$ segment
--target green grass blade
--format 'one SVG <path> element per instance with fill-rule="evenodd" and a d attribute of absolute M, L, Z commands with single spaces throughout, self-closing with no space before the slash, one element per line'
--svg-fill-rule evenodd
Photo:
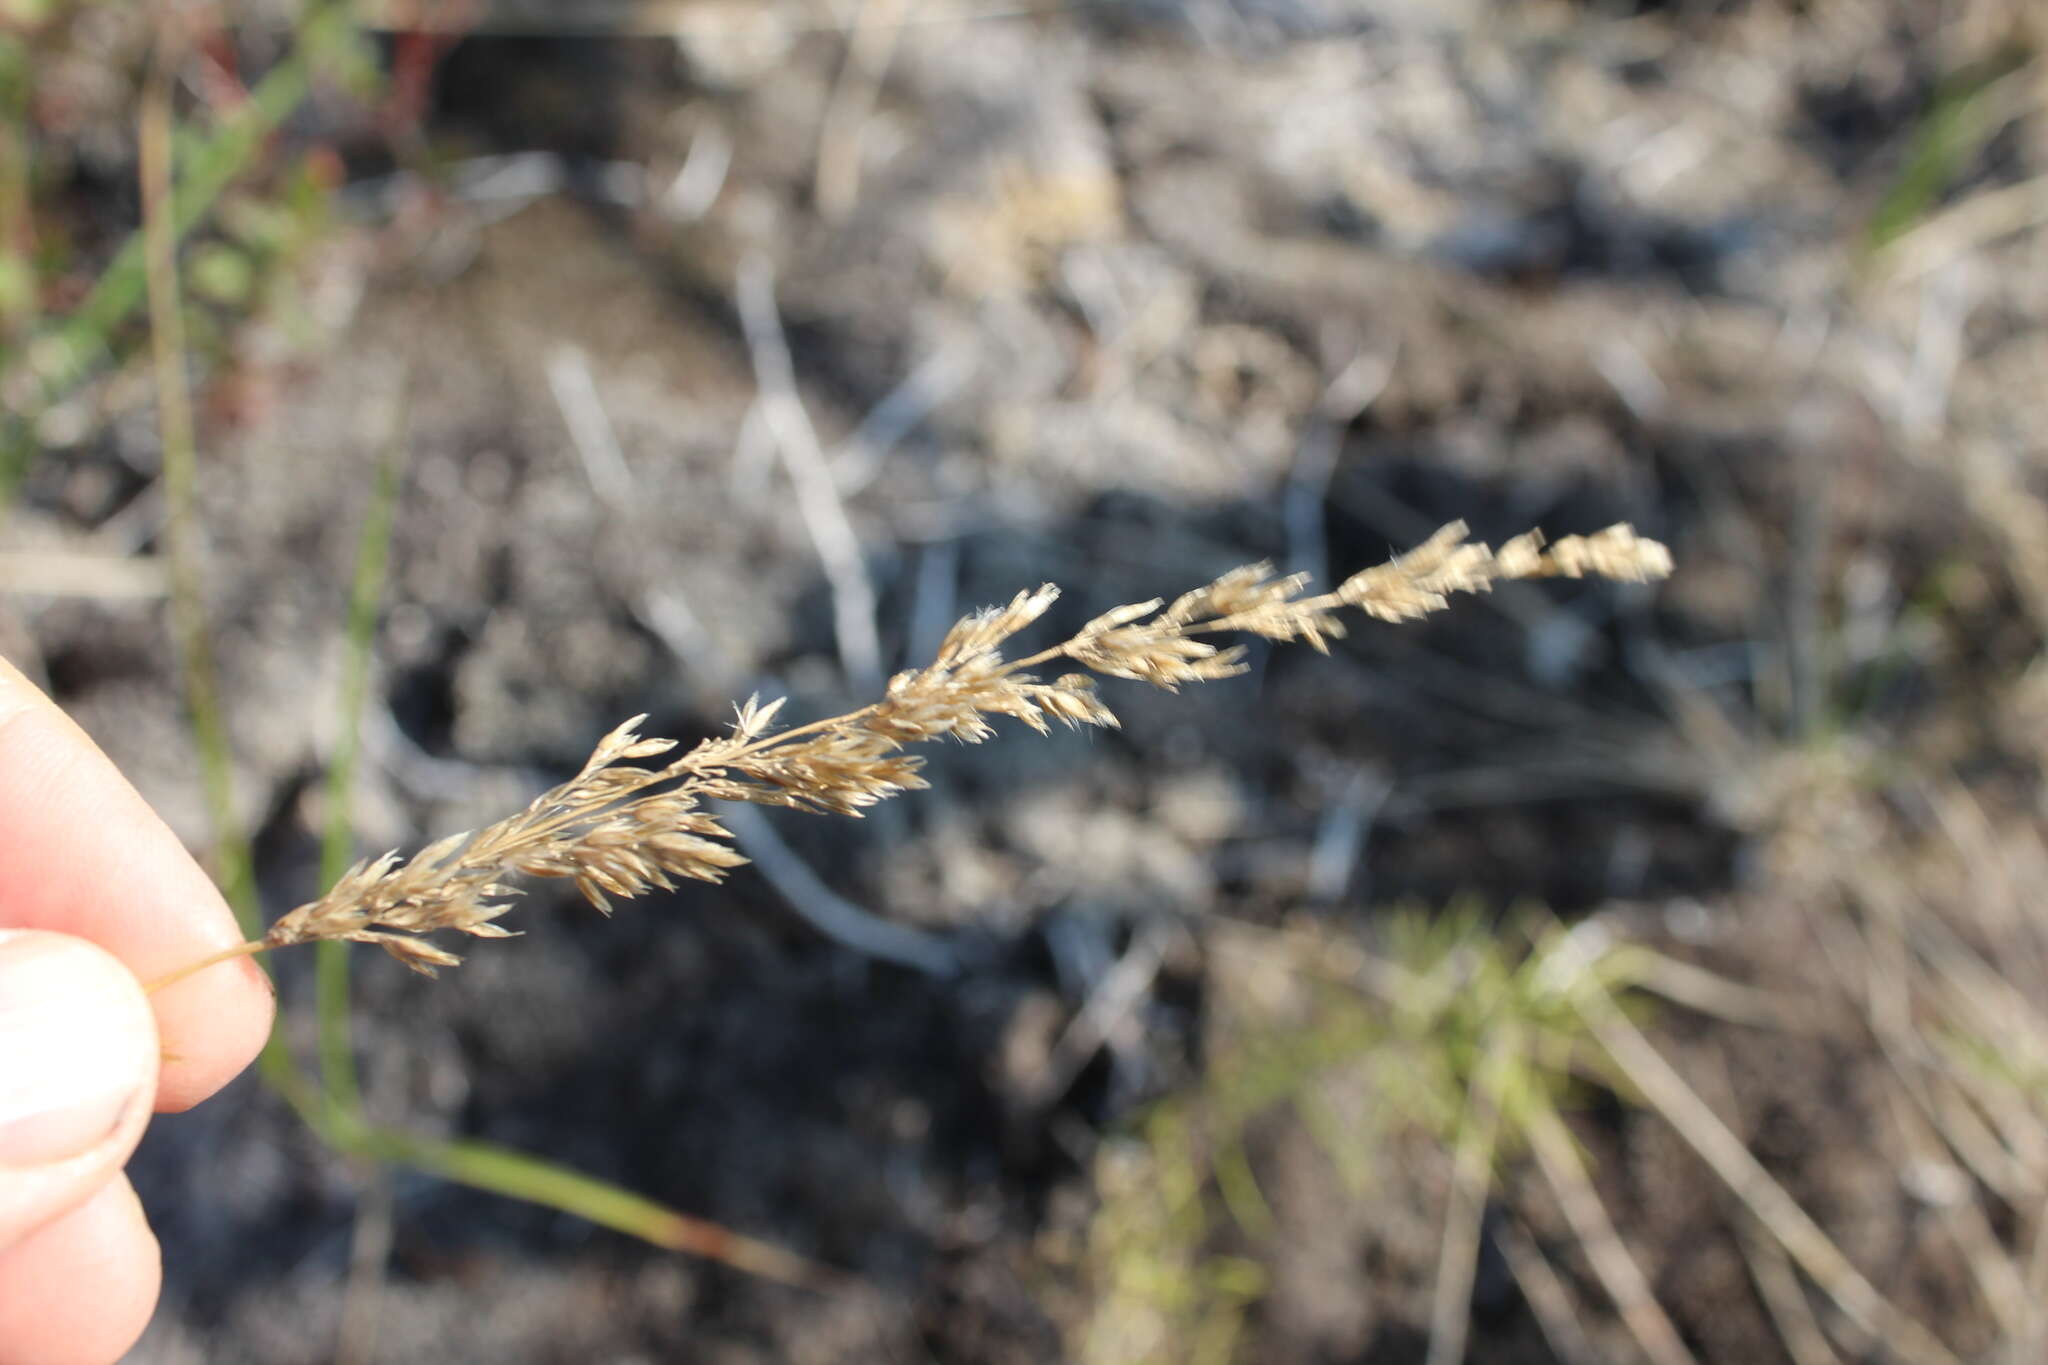
<path fill-rule="evenodd" d="M 261 935 L 249 846 L 235 815 L 231 754 L 218 696 L 215 666 L 207 636 L 196 504 L 196 440 L 186 372 L 186 347 L 176 258 L 176 233 L 169 214 L 172 178 L 170 162 L 171 126 L 167 72 L 156 70 L 145 90 L 140 121 L 140 142 L 146 279 L 166 507 L 166 538 L 169 563 L 169 608 L 190 725 L 201 767 L 205 798 L 214 825 L 214 873 L 249 939 Z"/>
<path fill-rule="evenodd" d="M 207 217 L 218 198 L 255 158 L 262 145 L 310 95 L 316 72 L 347 54 L 354 38 L 345 3 L 319 4 L 304 17 L 293 52 L 264 76 L 247 98 L 210 137 L 190 142 L 191 152 L 179 158 L 179 179 L 169 201 L 168 230 L 174 242 L 190 234 Z M 149 275 L 147 228 L 124 243 L 81 304 L 36 345 L 43 403 L 56 402 L 109 354 L 111 336 L 145 301 Z"/>
<path fill-rule="evenodd" d="M 363 65 L 348 4 L 330 0 L 310 8 L 301 18 L 293 50 L 258 82 L 247 98 L 210 136 L 177 139 L 178 178 L 158 231 L 167 231 L 174 246 L 204 221 L 223 192 L 247 168 L 265 142 L 306 100 L 320 71 L 336 68 L 348 74 Z M 36 367 L 33 399 L 20 411 L 0 415 L 0 512 L 35 455 L 37 419 L 111 355 L 113 334 L 148 301 L 151 250 L 147 224 L 122 245 L 78 307 L 20 348 Z"/>
<path fill-rule="evenodd" d="M 346 624 L 346 653 L 334 752 L 326 781 L 327 817 L 323 836 L 320 883 L 330 887 L 343 876 L 355 858 L 353 799 L 360 747 L 361 719 L 367 697 L 377 618 L 387 576 L 393 517 L 404 451 L 405 399 L 401 393 L 390 439 L 379 461 L 378 474 L 359 539 Z M 336 1114 L 359 1115 L 361 1102 L 350 1020 L 350 944 L 344 940 L 316 944 L 315 1000 L 322 1087 L 325 1102 Z"/>
<path fill-rule="evenodd" d="M 199 560 L 199 531 L 196 506 L 196 441 L 187 383 L 175 234 L 168 210 L 172 201 L 171 122 L 167 76 L 159 69 L 145 91 L 139 126 L 147 297 L 166 498 L 166 549 L 170 570 L 169 609 L 188 721 L 201 766 L 203 790 L 211 821 L 213 873 L 246 938 L 261 937 L 263 925 L 250 845 L 235 808 L 231 756 L 207 630 Z M 259 1059 L 259 1074 L 304 1117 L 315 1109 L 312 1088 L 274 1029 Z"/>
<path fill-rule="evenodd" d="M 1927 218 L 1948 191 L 2014 113 L 2010 96 L 2017 58 L 2010 54 L 1972 70 L 1963 71 L 1943 84 L 1915 130 L 1901 170 L 1874 213 L 1867 231 L 1867 248 L 1878 251 Z"/>
<path fill-rule="evenodd" d="M 716 1224 L 697 1219 L 616 1186 L 508 1148 L 477 1141 L 434 1139 L 388 1129 L 364 1128 L 353 1143 L 362 1152 L 475 1188 L 563 1211 L 662 1248 L 711 1258 L 750 1273 L 792 1285 L 822 1289 L 834 1279 L 832 1272 L 780 1248 L 742 1236 Z"/>

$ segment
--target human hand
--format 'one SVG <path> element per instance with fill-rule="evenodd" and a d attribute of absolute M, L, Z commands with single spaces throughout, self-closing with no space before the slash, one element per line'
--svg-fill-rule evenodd
<path fill-rule="evenodd" d="M 248 1064 L 267 1037 L 274 1003 L 261 973 L 247 960 L 230 961 L 149 996 L 141 984 L 241 940 L 231 915 L 205 874 L 97 747 L 16 670 L 0 659 L 0 1365 L 108 1365 L 131 1347 L 155 1308 L 161 1253 L 122 1169 L 154 1112 L 180 1111 L 208 1097 Z"/>

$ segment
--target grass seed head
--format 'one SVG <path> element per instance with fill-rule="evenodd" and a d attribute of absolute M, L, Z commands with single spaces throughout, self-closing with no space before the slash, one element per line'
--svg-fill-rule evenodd
<path fill-rule="evenodd" d="M 1534 531 L 1494 549 L 1472 541 L 1459 521 L 1392 561 L 1354 574 L 1326 595 L 1306 596 L 1306 575 L 1277 576 L 1271 563 L 1246 564 L 1164 605 L 1163 598 L 1112 608 L 1061 644 L 1012 662 L 1001 651 L 1014 636 L 1040 619 L 1059 595 L 1051 583 L 1017 594 L 1008 605 L 970 614 L 950 629 L 929 666 L 896 674 L 879 701 L 846 714 L 779 732 L 774 726 L 784 700 L 739 704 L 731 733 L 682 751 L 674 740 L 642 737 L 638 715 L 602 737 L 578 773 L 495 825 L 440 840 L 402 861 L 395 853 L 357 864 L 323 896 L 280 917 L 261 942 L 267 947 L 335 939 L 377 944 L 409 967 L 430 975 L 460 959 L 423 937 L 439 931 L 502 938 L 516 878 L 568 880 L 597 909 L 687 880 L 717 883 L 746 860 L 705 802 L 727 800 L 856 816 L 879 801 L 927 786 L 909 746 L 949 738 L 975 744 L 996 734 L 995 718 L 1009 718 L 1043 735 L 1052 725 L 1115 727 L 1119 722 L 1084 671 L 1043 681 L 1028 670 L 1060 657 L 1094 673 L 1173 689 L 1244 672 L 1244 646 L 1218 646 L 1204 636 L 1245 633 L 1277 642 L 1301 640 L 1322 651 L 1344 634 L 1344 609 L 1391 621 L 1410 620 L 1443 609 L 1454 594 L 1488 591 L 1496 581 L 1560 577 L 1646 582 L 1671 572 L 1670 552 L 1623 524 L 1548 544 Z"/>

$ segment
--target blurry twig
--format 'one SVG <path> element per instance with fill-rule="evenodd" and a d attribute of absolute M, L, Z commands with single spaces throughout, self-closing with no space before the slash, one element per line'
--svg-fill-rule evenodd
<path fill-rule="evenodd" d="M 165 596 L 170 588 L 165 563 L 161 557 L 117 557 L 103 554 L 56 551 L 0 552 L 0 594 L 107 599 L 151 599 Z"/>
<path fill-rule="evenodd" d="M 1494 1237 L 1525 1300 L 1536 1318 L 1546 1343 L 1566 1365 L 1595 1365 L 1602 1359 L 1593 1349 L 1579 1321 L 1579 1314 L 1563 1281 L 1519 1219 L 1511 1215 L 1501 1221 Z"/>
<path fill-rule="evenodd" d="M 830 461 L 835 484 L 843 496 L 855 493 L 871 479 L 886 456 L 929 416 L 933 409 L 959 389 L 974 372 L 975 360 L 970 349 L 949 346 L 936 351 L 876 403 L 831 454 Z"/>
<path fill-rule="evenodd" d="M 1327 904 L 1340 900 L 1352 881 L 1373 822 L 1394 789 L 1384 776 L 1368 768 L 1360 768 L 1348 781 L 1338 799 L 1327 807 L 1318 823 L 1318 830 L 1310 853 L 1306 895 L 1311 902 Z"/>
<path fill-rule="evenodd" d="M 1644 1274 L 1609 1217 L 1568 1129 L 1549 1103 L 1535 1103 L 1524 1116 L 1523 1129 L 1541 1171 L 1567 1217 L 1594 1270 L 1647 1359 L 1658 1365 L 1697 1365 L 1657 1300 Z"/>
<path fill-rule="evenodd" d="M 919 555 L 908 631 L 907 655 L 914 660 L 935 657 L 946 633 L 959 615 L 957 581 L 960 563 L 959 540 L 948 538 L 923 547 Z"/>
<path fill-rule="evenodd" d="M 1512 1028 L 1489 1033 L 1486 1058 L 1473 1071 L 1452 1154 L 1453 1171 L 1433 1295 L 1426 1365 L 1458 1365 L 1465 1360 L 1472 1305 L 1472 1294 L 1483 1237 L 1486 1207 L 1501 1126 L 1501 1087 L 1517 1064 L 1520 1045 Z"/>
<path fill-rule="evenodd" d="M 828 223 L 840 222 L 851 212 L 858 195 L 863 138 L 912 0 L 862 0 L 848 39 L 846 53 L 820 124 L 813 193 L 817 213 Z"/>
<path fill-rule="evenodd" d="M 627 462 L 595 384 L 586 353 L 579 347 L 565 344 L 552 349 L 545 364 L 548 382 L 571 438 L 571 443 L 592 490 L 612 515 L 630 524 L 639 519 L 639 486 Z M 636 618 L 681 662 L 695 671 L 706 688 L 720 689 L 731 680 L 732 670 L 724 654 L 680 588 L 669 582 L 656 586 L 641 583 L 621 590 Z"/>
<path fill-rule="evenodd" d="M 1077 1013 L 1055 1043 L 1046 1062 L 1022 1087 L 1021 1106 L 1027 1110 L 1037 1110 L 1053 1103 L 1068 1090 L 1092 1057 L 1117 1033 L 1121 1025 L 1128 1020 L 1156 978 L 1173 933 L 1162 923 L 1153 923 L 1140 930 L 1132 944 L 1095 985 L 1082 1009 Z"/>
<path fill-rule="evenodd" d="M 920 930 L 881 919 L 834 892 L 789 847 L 759 810 L 739 803 L 716 802 L 720 820 L 730 829 L 735 841 L 770 884 L 800 917 L 828 938 L 856 952 L 938 977 L 954 976 L 959 966 L 956 952 L 942 940 Z"/>
<path fill-rule="evenodd" d="M 358 542 L 345 628 L 346 659 L 338 701 L 336 735 L 326 778 L 326 820 L 321 855 L 323 881 L 343 875 L 355 853 L 354 795 L 362 745 L 362 720 L 368 696 L 378 621 L 388 575 L 393 528 L 408 434 L 410 399 L 409 378 L 400 377 L 376 478 Z M 369 1365 L 375 1357 L 380 1305 L 393 1234 L 393 1192 L 390 1171 L 372 1160 L 357 1159 L 359 1194 L 335 1353 L 336 1365 Z M 352 1028 L 350 943 L 333 942 L 317 945 L 315 1006 L 322 1095 L 331 1124 L 339 1132 L 360 1128 L 364 1118 Z"/>
<path fill-rule="evenodd" d="M 759 404 L 765 422 L 779 449 L 796 492 L 799 512 L 817 550 L 832 592 L 837 647 L 850 684 L 861 692 L 878 691 L 882 682 L 881 651 L 875 620 L 876 598 L 857 538 L 834 483 L 831 470 L 796 387 L 793 363 L 775 303 L 773 265 L 758 251 L 741 262 L 736 283 L 736 302 L 761 392 Z"/>
<path fill-rule="evenodd" d="M 1970 350 L 1964 334 L 1986 292 L 1974 261 L 1963 258 L 1922 278 L 1910 368 L 1894 399 L 1893 410 L 1900 428 L 1915 441 L 1935 441 L 1943 434 L 1949 413 L 1954 382 Z"/>
<path fill-rule="evenodd" d="M 1828 1341 L 1783 1249 L 1757 1226 L 1745 1224 L 1737 1234 L 1752 1279 L 1769 1316 L 1794 1365 L 1841 1365 L 1840 1359 Z"/>
<path fill-rule="evenodd" d="M 716 120 L 704 120 L 694 128 L 682 166 L 659 199 L 660 210 L 673 221 L 687 223 L 701 219 L 718 199 L 731 166 L 734 148 L 730 134 Z"/>
<path fill-rule="evenodd" d="M 2010 1365 L 2026 1365 L 2044 1358 L 2044 1348 L 2048 1348 L 2048 1202 L 2035 1200 L 2032 1207 L 2032 1236 L 2026 1271 L 2026 1320 L 2023 1329 L 2015 1337 L 2009 1357 Z"/>
<path fill-rule="evenodd" d="M 611 510 L 630 507 L 638 489 L 595 386 L 586 353 L 579 347 L 565 343 L 551 349 L 546 362 L 546 377 L 571 437 L 572 444 L 593 489 Z"/>
<path fill-rule="evenodd" d="M 1283 513 L 1288 541 L 1288 564 L 1291 571 L 1308 573 L 1318 582 L 1330 580 L 1323 524 L 1327 497 L 1346 429 L 1364 414 L 1385 389 L 1394 372 L 1398 348 L 1377 352 L 1360 351 L 1327 383 L 1299 443 L 1283 494 Z"/>
<path fill-rule="evenodd" d="M 1769 1320 L 1795 1365 L 1842 1365 L 1784 1248 L 1755 1218 L 1738 1216 L 1729 1220 L 1731 1234 L 1736 1240 Z M 1716 1052 L 1691 1072 L 1706 1097 L 1730 1114 L 1742 1112 L 1732 1070 L 1725 1053 Z"/>
<path fill-rule="evenodd" d="M 1637 987 L 1692 1010 L 1731 1023 L 1790 1034 L 1814 1034 L 1823 1031 L 1824 1022 L 1812 1003 L 1763 988 L 1746 985 L 1686 961 L 1647 949 L 1625 948 Z"/>
<path fill-rule="evenodd" d="M 34 214 L 30 122 L 32 83 L 18 77 L 19 55 L 0 48 L 0 346 L 12 344 L 36 319 L 41 303 L 32 270 L 26 264 L 37 257 L 37 227 Z"/>
<path fill-rule="evenodd" d="M 1989 1310 L 2006 1340 L 2018 1340 L 2025 1332 L 2027 1311 L 2022 1270 L 1999 1242 L 1964 1172 L 1950 1160 L 1950 1153 L 1914 1100 L 1894 1087 L 1890 1096 L 1894 1116 L 1908 1146 L 1909 1160 L 1900 1172 L 1900 1184 L 1940 1219 L 1974 1279 L 1978 1298 Z"/>
<path fill-rule="evenodd" d="M 1619 333 L 1592 348 L 1590 357 L 1593 367 L 1637 418 L 1646 423 L 1654 423 L 1663 411 L 1668 400 L 1668 388 L 1650 361 L 1639 348 Z"/>

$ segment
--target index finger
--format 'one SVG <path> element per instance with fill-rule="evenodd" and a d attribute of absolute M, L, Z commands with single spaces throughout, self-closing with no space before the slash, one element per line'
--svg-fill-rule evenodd
<path fill-rule="evenodd" d="M 116 956 L 144 981 L 155 979 L 243 940 L 217 889 L 168 828 L 84 732 L 4 659 L 0 659 L 0 927 L 41 928 L 86 938 Z M 225 962 L 158 992 L 151 998 L 166 1058 L 157 1096 L 159 1110 L 182 1110 L 210 1095 L 248 1064 L 268 1037 L 274 1001 L 264 973 L 245 958 Z"/>

